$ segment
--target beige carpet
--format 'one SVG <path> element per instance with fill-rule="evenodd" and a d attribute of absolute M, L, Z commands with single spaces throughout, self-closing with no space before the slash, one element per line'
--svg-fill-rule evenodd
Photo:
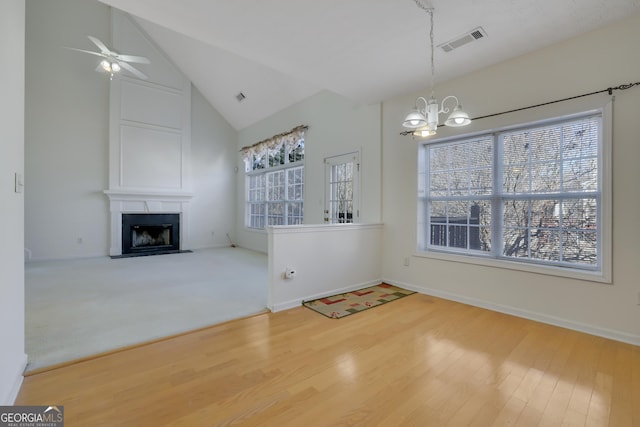
<path fill-rule="evenodd" d="M 118 259 L 113 260 L 108 257 L 60 261 L 32 262 L 25 266 L 25 291 L 26 351 L 29 357 L 28 371 L 142 342 L 167 336 L 260 312 L 267 306 L 267 254 L 231 247 L 196 251 L 189 253 Z"/>

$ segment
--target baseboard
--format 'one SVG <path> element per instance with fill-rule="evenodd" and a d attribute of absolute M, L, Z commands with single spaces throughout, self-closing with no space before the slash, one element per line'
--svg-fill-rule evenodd
<path fill-rule="evenodd" d="M 640 346 L 640 335 L 636 335 L 591 325 L 541 313 L 520 309 L 515 307 L 498 304 L 485 300 L 465 296 L 434 289 L 416 286 L 411 284 L 387 279 L 383 279 L 382 281 L 396 286 L 420 293 L 486 309 L 527 319 L 584 333 L 630 344 Z"/>
<path fill-rule="evenodd" d="M 298 298 L 284 302 L 273 304 L 269 309 L 273 312 L 277 312 L 301 306 L 303 302 L 326 297 L 338 294 L 352 291 L 380 284 L 383 281 L 377 280 L 365 282 L 351 285 L 312 295 L 309 295 L 302 298 Z"/>
<path fill-rule="evenodd" d="M 190 249 L 194 251 L 223 248 L 228 247 L 232 247 L 229 243 L 226 243 L 222 244 L 218 244 L 199 246 L 190 246 Z"/>
<path fill-rule="evenodd" d="M 28 360 L 26 353 L 22 357 L 22 362 L 18 366 L 15 373 L 15 378 L 12 386 L 9 392 L 8 396 L 4 397 L 4 400 L 0 400 L 0 405 L 14 405 L 20 390 L 24 378 L 23 374 L 26 368 Z"/>
<path fill-rule="evenodd" d="M 32 257 L 28 260 L 25 259 L 25 264 L 27 265 L 31 263 L 44 262 L 70 261 L 81 260 L 96 258 L 109 258 L 110 256 L 108 252 L 103 253 L 92 253 L 80 255 L 74 255 L 66 257 Z"/>

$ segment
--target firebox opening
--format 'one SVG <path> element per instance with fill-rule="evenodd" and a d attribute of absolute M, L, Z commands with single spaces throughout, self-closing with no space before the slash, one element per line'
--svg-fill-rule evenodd
<path fill-rule="evenodd" d="M 122 257 L 133 256 L 163 254 L 180 252 L 180 214 L 122 214 Z"/>
<path fill-rule="evenodd" d="M 132 249 L 155 247 L 164 247 L 171 246 L 171 235 L 172 227 L 169 223 L 161 226 L 152 226 L 136 225 L 131 227 L 132 239 Z"/>

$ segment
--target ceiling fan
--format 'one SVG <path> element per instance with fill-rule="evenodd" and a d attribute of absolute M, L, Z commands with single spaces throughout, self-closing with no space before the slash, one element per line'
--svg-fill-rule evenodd
<path fill-rule="evenodd" d="M 103 59 L 95 70 L 100 72 L 104 71 L 110 74 L 110 78 L 113 78 L 114 74 L 119 72 L 124 69 L 140 79 L 146 80 L 148 77 L 143 73 L 129 64 L 129 62 L 134 63 L 149 64 L 150 62 L 146 57 L 120 54 L 107 48 L 105 44 L 97 38 L 92 36 L 88 36 L 89 40 L 95 44 L 99 48 L 100 52 L 86 50 L 68 47 L 67 49 L 73 50 L 90 54 L 103 58 Z"/>

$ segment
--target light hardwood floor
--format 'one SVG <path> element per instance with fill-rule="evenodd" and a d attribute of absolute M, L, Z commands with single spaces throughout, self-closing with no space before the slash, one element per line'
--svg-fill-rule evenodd
<path fill-rule="evenodd" d="M 328 319 L 304 307 L 233 321 L 182 336 L 26 377 L 16 405 L 65 405 L 65 426 L 299 426 L 523 426 L 640 426 L 640 347 L 621 343 L 423 295 L 418 294 L 338 320 Z"/>

